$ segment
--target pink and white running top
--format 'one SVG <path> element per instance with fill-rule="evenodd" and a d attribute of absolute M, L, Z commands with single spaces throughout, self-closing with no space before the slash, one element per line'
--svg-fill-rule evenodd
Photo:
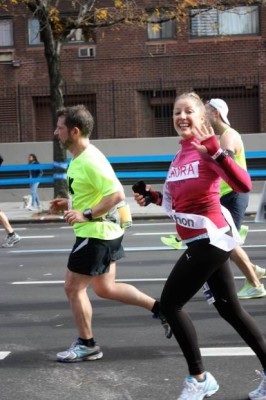
<path fill-rule="evenodd" d="M 213 160 L 208 153 L 201 153 L 190 143 L 198 141 L 193 137 L 188 139 L 180 141 L 181 149 L 172 162 L 168 172 L 164 187 L 164 202 L 166 197 L 171 198 L 172 208 L 175 212 L 200 215 L 208 218 L 215 224 L 217 228 L 224 228 L 228 225 L 221 210 L 220 199 L 220 186 L 221 178 L 231 186 L 234 191 L 244 193 L 250 191 L 252 186 L 249 174 L 237 164 L 228 156 L 219 163 Z M 196 237 L 206 232 L 206 229 L 193 229 L 181 225 L 177 223 L 176 228 L 179 236 L 184 240 Z"/>

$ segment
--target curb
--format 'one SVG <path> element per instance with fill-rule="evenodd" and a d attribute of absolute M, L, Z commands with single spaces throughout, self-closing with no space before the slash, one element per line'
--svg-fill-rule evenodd
<path fill-rule="evenodd" d="M 22 219 L 16 218 L 9 218 L 9 221 L 11 225 L 18 224 L 32 223 L 36 224 L 41 223 L 47 223 L 49 222 L 54 223 L 65 222 L 64 218 L 63 216 L 57 217 L 52 216 L 50 217 L 40 217 L 34 218 L 34 217 L 26 219 L 20 218 Z M 157 219 L 163 220 L 161 219 L 169 220 L 169 216 L 165 215 L 140 214 L 140 215 L 131 216 L 133 221 L 137 221 L 145 219 L 154 219 L 159 220 Z"/>
<path fill-rule="evenodd" d="M 10 225 L 27 223 L 29 224 L 31 223 L 35 224 L 46 223 L 52 222 L 50 223 L 56 223 L 65 222 L 65 221 L 63 216 L 58 216 L 52 215 L 50 216 L 41 216 L 37 217 L 21 218 L 9 218 L 9 222 L 12 224 Z M 165 214 L 137 214 L 132 216 L 132 220 L 134 221 L 149 220 L 166 220 L 170 221 L 170 218 Z M 249 212 L 245 213 L 245 216 L 254 219 L 256 215 L 256 212 Z"/>

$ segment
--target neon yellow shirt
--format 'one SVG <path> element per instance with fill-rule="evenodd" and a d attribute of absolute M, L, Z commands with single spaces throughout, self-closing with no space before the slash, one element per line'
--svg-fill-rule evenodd
<path fill-rule="evenodd" d="M 243 169 L 247 170 L 246 160 L 245 155 L 244 145 L 242 139 L 240 135 L 237 131 L 234 130 L 240 138 L 242 145 L 241 152 L 238 154 L 233 156 L 236 163 L 242 167 Z M 233 189 L 223 180 L 221 181 L 220 190 L 220 197 L 221 197 L 233 191 Z M 227 128 L 223 134 L 224 135 L 226 135 L 229 131 L 229 129 L 232 130 L 232 128 Z"/>
<path fill-rule="evenodd" d="M 109 162 L 100 150 L 99 151 L 94 145 L 90 144 L 77 158 L 71 160 L 67 173 L 67 177 L 70 199 L 71 208 L 75 210 L 83 211 L 88 208 L 92 208 L 96 205 L 105 197 L 123 189 L 122 185 L 117 178 L 113 169 Z M 107 240 L 111 240 L 122 236 L 124 232 L 121 228 L 119 224 L 108 221 L 87 221 L 89 222 L 77 223 L 73 225 L 75 236 L 85 238 L 90 237 Z"/>

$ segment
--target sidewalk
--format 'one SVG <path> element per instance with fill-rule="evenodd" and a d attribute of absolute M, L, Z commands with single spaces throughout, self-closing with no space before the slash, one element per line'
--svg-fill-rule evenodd
<path fill-rule="evenodd" d="M 0 208 L 7 216 L 11 224 L 14 223 L 37 222 L 59 222 L 64 220 L 63 216 L 57 215 L 53 215 L 48 213 L 49 207 L 49 201 L 43 201 L 42 206 L 43 212 L 39 213 L 36 211 L 29 211 L 24 208 L 22 200 L 21 202 L 4 202 L 0 203 Z M 150 218 L 150 219 L 157 218 L 168 218 L 164 212 L 161 207 L 151 204 L 147 207 L 139 207 L 136 203 L 132 197 L 128 196 L 127 201 L 130 206 L 133 220 L 135 219 Z M 251 215 L 255 215 L 257 211 L 260 200 L 261 193 L 251 193 L 250 198 L 249 205 L 246 214 Z"/>

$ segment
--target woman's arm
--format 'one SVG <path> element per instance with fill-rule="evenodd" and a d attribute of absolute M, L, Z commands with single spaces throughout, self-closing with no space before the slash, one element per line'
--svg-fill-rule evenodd
<path fill-rule="evenodd" d="M 196 149 L 201 152 L 209 154 L 212 167 L 222 179 L 226 181 L 231 188 L 236 192 L 245 193 L 250 191 L 252 187 L 252 184 L 250 176 L 246 170 L 241 167 L 228 155 L 226 151 L 221 148 L 212 128 L 208 128 L 203 125 L 200 129 L 196 127 L 194 134 L 195 138 L 201 143 L 194 142 L 193 144 Z"/>

